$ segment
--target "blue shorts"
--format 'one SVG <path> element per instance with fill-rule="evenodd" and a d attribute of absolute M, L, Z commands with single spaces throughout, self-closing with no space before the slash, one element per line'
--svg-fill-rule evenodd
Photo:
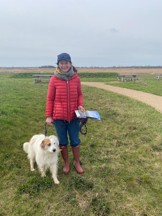
<path fill-rule="evenodd" d="M 79 123 L 79 119 L 75 119 L 70 122 L 69 122 L 62 120 L 54 120 L 54 122 L 53 123 L 56 130 L 57 136 L 58 136 L 59 144 L 63 146 L 67 146 L 68 144 L 68 138 L 69 136 L 70 144 L 72 147 L 76 146 L 80 144 L 79 134 L 80 128 Z"/>

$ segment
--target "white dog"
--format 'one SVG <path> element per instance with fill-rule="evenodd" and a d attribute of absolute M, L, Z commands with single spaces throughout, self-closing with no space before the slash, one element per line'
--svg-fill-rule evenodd
<path fill-rule="evenodd" d="M 46 176 L 46 170 L 49 169 L 51 170 L 52 176 L 53 179 L 55 184 L 59 184 L 59 182 L 57 178 L 58 164 L 58 154 L 60 151 L 57 137 L 53 135 L 44 137 L 46 136 L 42 134 L 38 135 L 34 135 L 29 142 L 25 142 L 23 145 L 23 147 L 24 151 L 28 154 L 28 158 L 30 162 L 30 167 L 31 171 L 34 171 L 34 163 L 36 162 L 42 177 Z"/>

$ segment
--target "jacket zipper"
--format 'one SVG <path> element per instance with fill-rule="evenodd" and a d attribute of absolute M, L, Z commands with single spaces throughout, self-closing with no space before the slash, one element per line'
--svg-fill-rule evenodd
<path fill-rule="evenodd" d="M 69 84 L 68 80 L 67 79 L 67 90 L 68 104 L 68 121 L 70 124 L 70 97 Z"/>

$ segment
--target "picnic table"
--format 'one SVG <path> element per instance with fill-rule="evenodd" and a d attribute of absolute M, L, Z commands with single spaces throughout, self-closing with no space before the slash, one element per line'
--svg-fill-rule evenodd
<path fill-rule="evenodd" d="M 45 81 L 49 81 L 52 76 L 53 75 L 43 74 L 34 74 L 33 76 L 35 83 L 40 83 Z"/>
<path fill-rule="evenodd" d="M 138 80 L 138 76 L 135 74 L 120 74 L 122 75 L 118 75 L 118 80 L 122 81 L 120 82 L 134 81 Z"/>
<path fill-rule="evenodd" d="M 157 74 L 156 77 L 157 80 L 160 80 L 162 78 L 162 74 Z"/>

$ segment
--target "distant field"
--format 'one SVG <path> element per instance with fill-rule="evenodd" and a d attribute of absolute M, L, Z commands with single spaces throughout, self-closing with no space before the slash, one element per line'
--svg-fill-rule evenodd
<path fill-rule="evenodd" d="M 102 67 L 98 68 L 94 67 L 96 68 L 78 68 L 78 71 L 81 72 L 113 72 L 121 74 L 157 74 L 162 74 L 162 67 L 106 67 L 108 68 L 104 67 L 104 68 Z M 55 68 L 0 68 L 0 73 L 34 73 L 53 73 L 54 69 Z"/>

